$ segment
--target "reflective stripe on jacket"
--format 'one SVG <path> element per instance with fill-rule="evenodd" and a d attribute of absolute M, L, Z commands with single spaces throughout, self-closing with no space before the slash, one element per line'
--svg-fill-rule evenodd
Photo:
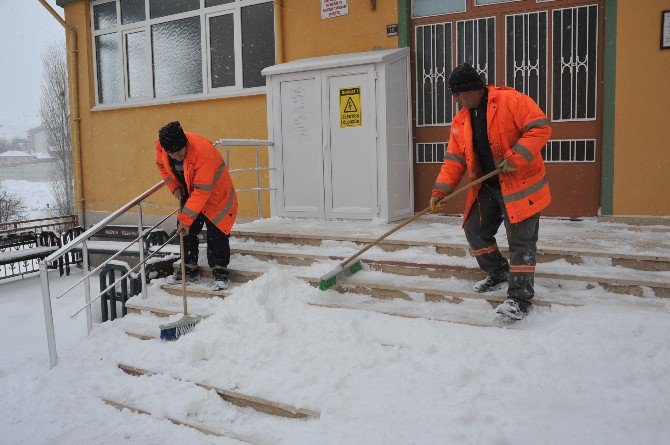
<path fill-rule="evenodd" d="M 514 223 L 521 221 L 545 209 L 552 202 L 541 152 L 551 134 L 550 123 L 545 114 L 531 98 L 508 87 L 495 87 L 488 84 L 487 128 L 490 145 L 496 164 L 504 158 L 517 170 L 499 175 L 501 189 L 510 221 Z M 442 167 L 432 191 L 432 196 L 444 197 L 453 192 L 467 170 L 469 183 L 481 177 L 481 171 L 474 148 L 470 111 L 464 108 L 453 119 L 450 138 Z M 478 195 L 480 185 L 469 190 L 463 219 L 464 223 Z"/>
<path fill-rule="evenodd" d="M 189 197 L 177 219 L 186 226 L 190 226 L 200 212 L 225 233 L 229 235 L 237 215 L 238 203 L 233 184 L 227 167 L 220 154 L 209 140 L 196 134 L 186 132 L 187 142 L 187 149 L 184 161 L 184 175 Z M 156 141 L 156 164 L 168 188 L 173 192 L 180 186 L 176 176 L 170 167 L 169 154 L 164 150 L 159 141 Z"/>

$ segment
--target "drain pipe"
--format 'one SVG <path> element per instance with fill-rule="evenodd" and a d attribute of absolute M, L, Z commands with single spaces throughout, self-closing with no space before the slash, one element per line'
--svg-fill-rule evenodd
<path fill-rule="evenodd" d="M 283 63 L 284 59 L 283 48 L 283 33 L 282 20 L 283 4 L 282 0 L 274 0 L 274 21 L 275 43 L 275 64 Z"/>
<path fill-rule="evenodd" d="M 75 29 L 68 24 L 45 0 L 38 0 L 51 15 L 65 28 L 67 37 L 69 41 L 68 50 L 68 74 L 71 114 L 70 120 L 74 178 L 75 184 L 75 204 L 79 219 L 79 225 L 85 228 L 85 203 L 83 193 L 82 164 L 80 117 L 78 86 L 77 35 Z"/>

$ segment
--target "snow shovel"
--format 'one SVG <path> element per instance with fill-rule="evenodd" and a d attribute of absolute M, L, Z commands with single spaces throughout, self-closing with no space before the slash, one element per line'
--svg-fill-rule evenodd
<path fill-rule="evenodd" d="M 429 206 L 420 212 L 406 219 L 354 254 L 337 265 L 335 269 L 320 278 L 319 289 L 324 291 L 331 288 L 358 271 L 362 270 L 362 263 L 356 259 L 363 253 L 403 227 L 419 218 L 430 211 L 431 207 Z M 469 189 L 502 172 L 503 167 L 499 166 L 498 168 L 474 181 L 455 191 L 438 202 L 436 206 L 441 205 L 455 196 Z"/>

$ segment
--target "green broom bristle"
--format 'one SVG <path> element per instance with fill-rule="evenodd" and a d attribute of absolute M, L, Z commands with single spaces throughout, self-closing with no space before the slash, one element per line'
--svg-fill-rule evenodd
<path fill-rule="evenodd" d="M 320 278 L 319 289 L 324 291 L 333 287 L 340 282 L 362 269 L 362 263 L 358 260 L 343 268 L 339 264 L 336 269 L 324 275 Z"/>

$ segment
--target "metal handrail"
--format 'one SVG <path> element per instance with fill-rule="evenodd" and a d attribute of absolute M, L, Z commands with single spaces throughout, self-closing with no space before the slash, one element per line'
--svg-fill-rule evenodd
<path fill-rule="evenodd" d="M 261 192 L 266 191 L 274 191 L 277 189 L 272 187 L 264 188 L 261 185 L 261 171 L 275 171 L 274 167 L 260 167 L 260 146 L 266 146 L 269 148 L 274 146 L 274 142 L 269 140 L 235 139 L 220 139 L 214 142 L 214 146 L 226 148 L 226 163 L 230 166 L 230 147 L 246 147 L 250 146 L 256 148 L 256 168 L 244 168 L 229 170 L 230 174 L 250 172 L 256 171 L 256 187 L 249 189 L 236 189 L 236 192 L 256 192 L 257 206 L 257 213 L 259 220 L 262 216 Z"/>
<path fill-rule="evenodd" d="M 50 362 L 51 368 L 57 364 L 57 357 L 47 264 L 57 260 L 81 245 L 83 264 L 86 275 L 57 298 L 61 297 L 78 285 L 85 281 L 85 306 L 70 317 L 75 316 L 85 309 L 87 320 L 87 330 L 89 334 L 92 328 L 91 304 L 137 269 L 141 267 L 142 285 L 142 295 L 146 299 L 147 291 L 145 263 L 176 237 L 174 235 L 164 244 L 154 251 L 146 259 L 142 242 L 143 238 L 160 224 L 174 214 L 176 210 L 148 230 L 143 229 L 142 202 L 147 198 L 163 187 L 165 183 L 161 181 L 103 219 L 70 242 L 57 250 L 40 262 L 40 273 L 45 321 Z M 138 237 L 127 245 L 98 267 L 91 271 L 89 266 L 87 241 L 100 230 L 135 206 L 138 208 Z M 110 285 L 93 299 L 90 298 L 90 276 L 95 272 L 132 246 L 136 242 L 140 242 L 140 262 L 120 278 Z M 275 188 L 262 188 L 260 172 L 274 170 L 274 168 L 260 166 L 260 146 L 274 147 L 273 141 L 265 140 L 221 139 L 214 142 L 214 146 L 226 148 L 226 164 L 230 165 L 230 147 L 245 147 L 250 146 L 256 148 L 256 168 L 244 168 L 230 171 L 230 173 L 239 173 L 256 171 L 256 187 L 237 191 L 252 191 L 257 193 L 258 217 L 261 218 L 261 192 L 276 190 Z"/>
<path fill-rule="evenodd" d="M 135 266 L 129 270 L 122 276 L 117 280 L 102 291 L 95 297 L 89 301 L 82 307 L 76 312 L 69 317 L 72 318 L 79 314 L 83 310 L 89 306 L 108 291 L 124 280 L 127 277 L 137 268 L 144 265 L 147 261 L 159 252 L 174 239 L 175 239 L 178 234 L 176 233 L 167 240 L 167 241 L 154 251 L 146 258 Z"/>
<path fill-rule="evenodd" d="M 146 232 L 143 227 L 142 202 L 157 191 L 164 187 L 165 183 L 161 181 L 121 207 L 109 215 L 64 246 L 60 248 L 40 262 L 40 274 L 44 312 L 50 363 L 51 368 L 57 364 L 57 357 L 51 299 L 49 284 L 48 264 L 59 259 L 81 245 L 83 265 L 86 275 L 74 285 L 75 286 L 85 281 L 84 292 L 85 290 L 87 333 L 92 331 L 92 317 L 90 305 L 91 301 L 90 294 L 90 275 L 94 272 L 90 272 L 87 241 L 100 230 L 132 208 L 137 206 L 138 225 L 138 237 L 106 262 L 107 263 L 127 249 L 136 242 L 140 242 L 139 252 L 142 281 L 142 296 L 147 299 L 146 271 L 145 266 L 146 262 L 152 255 L 145 259 L 143 241 L 145 236 L 158 226 L 158 223 Z M 175 212 L 172 212 L 164 221 Z M 73 286 L 65 292 L 72 290 Z"/>
<path fill-rule="evenodd" d="M 69 252 L 92 236 L 107 225 L 154 193 L 166 184 L 162 181 L 161 181 L 132 200 L 111 214 L 104 218 L 99 222 L 91 227 L 73 240 L 56 251 L 47 257 L 44 261 L 48 263 L 56 260 Z"/>
<path fill-rule="evenodd" d="M 59 299 L 73 289 L 79 284 L 113 260 L 123 253 L 133 245 L 148 234 L 152 232 L 155 228 L 164 222 L 170 217 L 180 210 L 178 208 L 166 216 L 153 226 L 144 230 L 138 237 L 131 241 L 124 247 L 91 271 L 86 275 L 79 280 L 69 288 L 56 297 L 56 299 Z M 139 248 L 143 248 L 141 245 Z"/>

